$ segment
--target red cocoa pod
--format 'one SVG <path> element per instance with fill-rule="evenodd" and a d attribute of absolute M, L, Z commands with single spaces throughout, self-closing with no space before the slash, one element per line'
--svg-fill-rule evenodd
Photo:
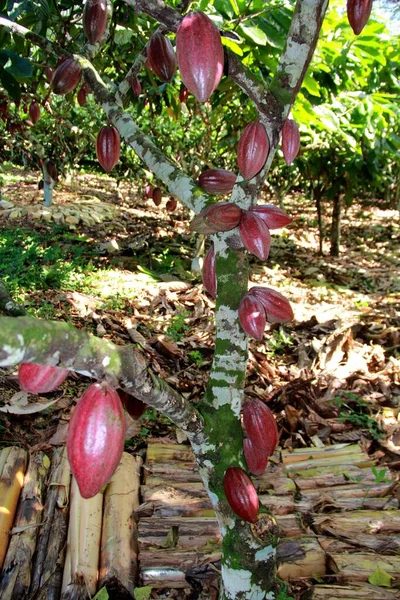
<path fill-rule="evenodd" d="M 118 161 L 120 156 L 120 138 L 118 130 L 110 125 L 102 127 L 98 134 L 96 144 L 96 152 L 99 163 L 107 172 L 111 171 Z"/>
<path fill-rule="evenodd" d="M 249 211 L 255 214 L 263 220 L 266 224 L 269 229 L 277 229 L 283 227 L 292 222 L 293 219 L 286 214 L 283 210 L 275 206 L 270 204 L 264 205 L 258 205 L 250 207 Z"/>
<path fill-rule="evenodd" d="M 95 44 L 101 39 L 106 29 L 107 23 L 107 5 L 106 0 L 86 0 L 85 6 L 83 12 L 83 26 L 85 34 L 90 44 Z"/>
<path fill-rule="evenodd" d="M 46 78 L 49 84 L 50 83 L 51 83 L 53 75 L 53 70 L 50 66 L 46 66 L 44 71 Z"/>
<path fill-rule="evenodd" d="M 259 300 L 247 293 L 242 299 L 239 305 L 238 312 L 240 324 L 246 333 L 250 336 L 258 340 L 263 338 L 264 331 L 266 324 L 266 315 L 264 307 Z"/>
<path fill-rule="evenodd" d="M 82 70 L 78 62 L 73 59 L 67 59 L 60 64 L 54 72 L 51 84 L 55 94 L 62 95 L 66 94 L 76 88 L 81 78 Z"/>
<path fill-rule="evenodd" d="M 287 119 L 284 124 L 282 130 L 282 149 L 285 161 L 288 166 L 293 162 L 297 155 L 300 147 L 300 135 L 298 126 L 296 122 L 291 119 Z"/>
<path fill-rule="evenodd" d="M 122 403 L 128 413 L 133 419 L 137 420 L 143 415 L 147 408 L 147 405 L 143 402 L 130 394 L 126 393 L 125 391 L 119 390 L 118 393 Z"/>
<path fill-rule="evenodd" d="M 46 162 L 46 168 L 47 172 L 51 178 L 52 179 L 55 181 L 58 181 L 58 178 L 56 166 L 54 162 L 49 160 L 49 161 Z"/>
<path fill-rule="evenodd" d="M 18 371 L 18 378 L 21 389 L 35 394 L 46 393 L 55 390 L 67 378 L 69 371 L 66 369 L 62 369 L 58 367 L 46 366 L 34 363 L 20 363 Z"/>
<path fill-rule="evenodd" d="M 208 169 L 202 173 L 199 178 L 199 183 L 200 187 L 210 194 L 226 194 L 231 192 L 234 186 L 236 179 L 236 174 L 229 170 L 223 169 Z"/>
<path fill-rule="evenodd" d="M 161 204 L 162 198 L 162 193 L 160 188 L 158 187 L 157 187 L 153 189 L 152 196 L 153 201 L 156 206 L 158 206 Z"/>
<path fill-rule="evenodd" d="M 145 197 L 148 199 L 152 199 L 153 195 L 153 186 L 149 184 L 148 183 L 145 187 Z"/>
<path fill-rule="evenodd" d="M 177 59 L 182 80 L 187 89 L 194 95 L 199 102 L 206 102 L 219 83 L 223 73 L 224 59 L 224 53 L 219 30 L 209 18 L 203 13 L 199 11 L 185 15 L 180 24 L 176 36 L 176 43 Z"/>
<path fill-rule="evenodd" d="M 271 323 L 284 323 L 290 321 L 294 318 L 293 311 L 289 302 L 282 294 L 268 287 L 253 286 L 248 293 L 258 299 L 263 305 L 265 309 L 267 317 L 267 321 Z"/>
<path fill-rule="evenodd" d="M 147 46 L 147 64 L 160 79 L 166 82 L 170 82 L 176 72 L 177 64 L 175 52 L 171 42 L 164 34 L 157 32 L 150 39 Z"/>
<path fill-rule="evenodd" d="M 141 84 L 137 76 L 133 76 L 131 82 L 131 88 L 134 94 L 137 98 L 140 96 L 141 90 L 142 89 Z"/>
<path fill-rule="evenodd" d="M 245 400 L 243 412 L 243 425 L 247 438 L 249 438 L 254 446 L 262 451 L 268 456 L 272 456 L 278 443 L 279 436 L 277 426 L 272 412 L 261 400 L 257 399 Z"/>
<path fill-rule="evenodd" d="M 204 259 L 203 267 L 202 272 L 202 276 L 203 284 L 206 290 L 212 297 L 216 297 L 216 285 L 217 283 L 216 278 L 215 255 L 214 244 L 209 249 Z"/>
<path fill-rule="evenodd" d="M 257 521 L 259 506 L 259 501 L 257 493 L 248 475 L 240 467 L 229 467 L 224 475 L 223 484 L 225 494 L 228 502 L 233 512 L 243 520 L 253 523 Z"/>
<path fill-rule="evenodd" d="M 40 117 L 40 108 L 37 102 L 33 101 L 30 105 L 29 110 L 30 119 L 34 125 L 35 124 L 36 124 Z"/>
<path fill-rule="evenodd" d="M 182 83 L 181 85 L 179 95 L 179 99 L 180 103 L 186 103 L 189 93 L 188 89 Z"/>
<path fill-rule="evenodd" d="M 250 179 L 259 173 L 265 163 L 268 156 L 270 146 L 268 136 L 264 126 L 261 122 L 257 121 L 248 124 L 241 135 L 238 146 L 238 156 L 237 160 L 240 172 L 245 179 Z"/>
<path fill-rule="evenodd" d="M 78 402 L 70 420 L 66 444 L 68 458 L 72 472 L 76 479 L 82 498 L 90 498 L 96 495 L 109 480 L 117 468 L 122 456 L 124 445 L 126 429 L 126 423 L 122 403 L 118 393 L 106 383 L 95 383 L 89 387 Z"/>
<path fill-rule="evenodd" d="M 167 202 L 165 207 L 167 212 L 171 212 L 171 213 L 175 211 L 177 207 L 177 199 L 171 197 Z"/>
<path fill-rule="evenodd" d="M 250 472 L 257 476 L 261 475 L 266 469 L 268 464 L 268 457 L 265 452 L 255 446 L 252 441 L 248 438 L 244 438 L 243 443 L 243 449 L 246 462 Z"/>
<path fill-rule="evenodd" d="M 0 111 L 4 116 L 7 113 L 8 105 L 7 101 L 2 101 L 0 104 Z"/>
<path fill-rule="evenodd" d="M 253 212 L 247 211 L 243 211 L 242 218 L 239 225 L 239 230 L 242 241 L 246 249 L 257 257 L 264 262 L 268 257 L 271 244 L 271 236 L 268 228 L 264 221 L 259 216 Z"/>
<path fill-rule="evenodd" d="M 207 207 L 194 217 L 191 224 L 191 230 L 204 234 L 213 234 L 222 231 L 227 231 L 232 229 L 238 225 L 241 219 L 242 211 L 236 204 L 227 202 L 228 203 L 218 203 Z"/>
<path fill-rule="evenodd" d="M 79 90 L 77 96 L 78 105 L 83 106 L 86 104 L 87 98 L 87 93 L 84 87 L 82 86 Z"/>
<path fill-rule="evenodd" d="M 347 0 L 347 15 L 349 23 L 352 28 L 355 35 L 359 35 L 365 26 L 369 18 L 371 12 L 373 0 Z"/>

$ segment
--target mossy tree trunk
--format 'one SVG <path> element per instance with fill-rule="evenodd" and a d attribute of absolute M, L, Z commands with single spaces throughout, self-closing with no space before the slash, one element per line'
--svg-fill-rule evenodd
<path fill-rule="evenodd" d="M 237 308 L 248 288 L 249 270 L 247 254 L 237 243 L 239 238 L 237 229 L 213 236 L 216 258 L 217 287 L 215 355 L 205 396 L 194 406 L 151 372 L 142 356 L 131 346 L 115 346 L 105 340 L 95 338 L 64 323 L 38 321 L 29 317 L 0 317 L 0 366 L 11 366 L 21 362 L 32 362 L 63 367 L 96 379 L 107 378 L 114 387 L 123 389 L 166 415 L 187 434 L 198 462 L 200 474 L 216 512 L 222 535 L 222 575 L 221 600 L 274 600 L 277 596 L 275 578 L 275 552 L 278 541 L 278 527 L 266 508 L 262 507 L 257 522 L 251 525 L 235 515 L 228 504 L 223 488 L 223 478 L 228 467 L 238 466 L 247 471 L 243 453 L 243 438 L 240 417 L 242 407 L 248 355 L 247 338 L 239 323 Z M 270 141 L 270 151 L 266 164 L 259 174 L 249 182 L 239 175 L 230 200 L 245 210 L 256 202 L 275 154 L 283 122 L 287 117 L 301 85 L 316 46 L 328 0 L 298 0 L 284 51 L 270 85 L 266 86 L 244 67 L 236 55 L 225 49 L 227 71 L 231 79 L 253 100 Z M 129 76 L 138 72 L 145 59 L 141 54 L 114 96 L 89 61 L 98 48 L 89 46 L 86 56 L 73 56 L 81 64 L 85 79 L 109 120 L 157 178 L 163 182 L 170 192 L 197 214 L 212 201 L 189 176 L 169 161 L 163 153 L 139 128 L 131 116 L 121 109 L 121 101 L 129 86 Z M 151 16 L 171 31 L 175 32 L 182 16 L 161 0 L 125 0 L 127 4 Z M 0 25 L 51 52 L 49 43 L 23 27 L 0 18 Z"/>

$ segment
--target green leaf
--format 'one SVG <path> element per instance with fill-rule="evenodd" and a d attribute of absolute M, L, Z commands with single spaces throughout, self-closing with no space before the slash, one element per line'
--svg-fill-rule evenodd
<path fill-rule="evenodd" d="M 240 11 L 236 0 L 230 0 L 230 3 L 236 15 L 239 15 L 240 13 Z"/>
<path fill-rule="evenodd" d="M 94 600 L 109 600 L 109 595 L 107 590 L 106 587 L 104 587 L 99 590 L 99 591 L 95 596 L 93 599 Z"/>
<path fill-rule="evenodd" d="M 2 50 L 0 53 L 0 63 L 3 67 L 11 76 L 20 81 L 28 79 L 32 76 L 32 67 L 31 63 L 28 59 L 19 56 L 15 53 L 11 51 L 7 50 Z"/>
<path fill-rule="evenodd" d="M 391 587 L 391 580 L 395 578 L 383 569 L 379 565 L 372 575 L 368 579 L 369 583 L 382 587 Z"/>
<path fill-rule="evenodd" d="M 150 586 L 145 586 L 140 588 L 136 587 L 134 590 L 134 596 L 135 600 L 150 600 L 152 591 L 152 587 Z"/>
<path fill-rule="evenodd" d="M 318 84 L 314 78 L 312 77 L 307 73 L 305 77 L 303 82 L 303 86 L 309 93 L 310 94 L 317 97 L 320 97 L 320 89 Z"/>
<path fill-rule="evenodd" d="M 21 90 L 19 85 L 15 78 L 11 75 L 0 65 L 0 82 L 6 90 L 13 100 L 19 101 L 21 98 Z"/>
<path fill-rule="evenodd" d="M 133 30 L 122 27 L 117 25 L 115 32 L 114 38 L 114 42 L 119 46 L 124 45 L 130 43 L 132 38 L 134 34 Z"/>
<path fill-rule="evenodd" d="M 251 39 L 255 44 L 260 45 L 266 45 L 268 41 L 266 34 L 260 28 L 256 26 L 246 25 L 241 25 L 238 29 L 242 31 L 242 32 L 246 37 Z"/>
<path fill-rule="evenodd" d="M 231 50 L 236 54 L 240 56 L 243 56 L 243 52 L 241 48 L 238 44 L 238 43 L 231 39 L 223 36 L 221 37 L 222 43 L 223 45 L 227 47 Z"/>

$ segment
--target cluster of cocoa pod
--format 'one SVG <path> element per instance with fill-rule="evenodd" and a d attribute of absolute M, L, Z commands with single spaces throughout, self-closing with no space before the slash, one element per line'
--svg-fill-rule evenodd
<path fill-rule="evenodd" d="M 279 439 L 277 426 L 273 415 L 269 408 L 259 399 L 250 399 L 245 401 L 243 412 L 243 427 L 245 435 L 243 443 L 244 454 L 249 471 L 256 476 L 261 475 L 267 467 L 269 457 L 273 455 Z M 259 502 L 257 492 L 251 480 L 244 470 L 237 466 L 228 468 L 224 476 L 223 484 L 226 497 L 231 509 L 242 519 L 254 524 L 258 519 Z"/>
<path fill-rule="evenodd" d="M 96 495 L 107 483 L 115 471 L 121 459 L 125 441 L 126 425 L 124 409 L 135 419 L 139 418 L 147 408 L 144 403 L 123 391 L 117 392 L 106 382 L 91 384 L 79 400 L 70 419 L 66 444 L 68 458 L 72 472 L 76 478 L 82 498 L 90 498 Z M 61 385 L 68 375 L 69 371 L 58 367 L 46 366 L 34 363 L 20 363 L 18 371 L 18 377 L 21 389 L 34 393 L 46 393 L 54 390 Z"/>
<path fill-rule="evenodd" d="M 152 199 L 154 203 L 157 207 L 161 205 L 162 199 L 162 190 L 158 187 L 154 187 L 150 184 L 145 185 L 145 197 L 148 199 Z M 166 211 L 171 213 L 175 211 L 177 207 L 177 199 L 171 196 L 166 203 L 165 207 Z"/>

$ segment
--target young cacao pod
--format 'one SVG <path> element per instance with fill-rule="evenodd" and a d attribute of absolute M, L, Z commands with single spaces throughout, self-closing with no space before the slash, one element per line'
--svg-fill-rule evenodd
<path fill-rule="evenodd" d="M 277 229 L 283 227 L 292 222 L 293 219 L 286 214 L 283 210 L 270 204 L 251 206 L 248 210 L 255 214 L 263 220 L 266 224 L 269 229 Z"/>
<path fill-rule="evenodd" d="M 122 403 L 129 415 L 135 420 L 139 419 L 143 415 L 147 408 L 147 405 L 143 402 L 130 394 L 126 393 L 125 391 L 119 390 L 118 394 L 119 394 Z"/>
<path fill-rule="evenodd" d="M 75 89 L 80 81 L 82 72 L 80 64 L 75 59 L 67 59 L 60 64 L 54 72 L 51 84 L 54 94 L 63 95 Z"/>
<path fill-rule="evenodd" d="M 96 144 L 96 152 L 99 163 L 107 172 L 111 171 L 118 161 L 120 156 L 120 138 L 118 130 L 110 125 L 102 127 L 98 134 Z"/>
<path fill-rule="evenodd" d="M 176 36 L 176 43 L 177 59 L 182 80 L 186 87 L 196 98 L 200 102 L 206 102 L 219 83 L 223 73 L 224 53 L 219 30 L 209 18 L 203 13 L 199 11 L 185 15 L 180 24 Z"/>
<path fill-rule="evenodd" d="M 95 44 L 102 38 L 107 26 L 107 5 L 106 0 L 86 0 L 85 6 L 83 12 L 83 26 L 85 34 L 90 44 Z"/>
<path fill-rule="evenodd" d="M 145 197 L 148 199 L 152 199 L 153 195 L 153 187 L 151 184 L 147 184 L 145 187 Z"/>
<path fill-rule="evenodd" d="M 242 210 L 236 204 L 227 202 L 228 203 L 218 203 L 207 207 L 194 217 L 191 224 L 191 230 L 203 234 L 213 234 L 218 232 L 231 230 L 239 224 L 242 214 Z"/>
<path fill-rule="evenodd" d="M 355 35 L 359 35 L 362 31 L 366 24 L 369 18 L 371 12 L 372 6 L 372 0 L 347 0 L 347 15 L 349 23 L 352 28 Z"/>
<path fill-rule="evenodd" d="M 147 46 L 147 64 L 160 79 L 166 82 L 171 81 L 176 71 L 177 63 L 174 49 L 170 40 L 163 34 L 157 31 L 150 39 Z"/>
<path fill-rule="evenodd" d="M 282 294 L 268 287 L 253 286 L 248 293 L 258 299 L 262 304 L 266 312 L 267 320 L 270 323 L 284 323 L 290 321 L 294 318 L 293 311 L 289 302 Z"/>
<path fill-rule="evenodd" d="M 247 211 L 243 211 L 242 218 L 239 225 L 239 230 L 242 241 L 246 249 L 257 257 L 264 262 L 268 257 L 271 244 L 271 236 L 268 228 L 264 221 L 259 216 L 253 212 Z"/>
<path fill-rule="evenodd" d="M 33 124 L 36 124 L 40 117 L 40 108 L 37 102 L 35 101 L 34 101 L 30 104 L 29 111 L 30 118 Z"/>
<path fill-rule="evenodd" d="M 134 94 L 137 98 L 140 96 L 141 90 L 141 84 L 137 76 L 133 76 L 131 82 L 131 88 Z"/>
<path fill-rule="evenodd" d="M 212 297 L 216 297 L 216 274 L 215 259 L 215 255 L 214 244 L 209 249 L 204 259 L 203 267 L 202 272 L 202 276 L 203 284 L 206 290 Z"/>
<path fill-rule="evenodd" d="M 269 139 L 265 128 L 261 122 L 257 121 L 248 124 L 241 135 L 238 146 L 238 156 L 237 160 L 240 172 L 245 179 L 250 179 L 259 173 L 266 161 L 269 151 Z"/>
<path fill-rule="evenodd" d="M 46 66 L 44 71 L 46 78 L 49 84 L 50 83 L 51 83 L 53 75 L 53 70 L 50 66 Z"/>
<path fill-rule="evenodd" d="M 167 201 L 167 202 L 165 207 L 166 211 L 171 213 L 175 211 L 177 207 L 177 199 L 172 197 Z"/>
<path fill-rule="evenodd" d="M 179 99 L 180 103 L 186 103 L 189 93 L 187 88 L 182 83 L 181 85 L 179 95 Z"/>
<path fill-rule="evenodd" d="M 117 392 L 106 383 L 99 384 L 95 383 L 89 387 L 78 402 L 70 420 L 66 444 L 68 458 L 72 472 L 76 478 L 82 498 L 90 498 L 96 495 L 109 480 L 115 471 L 121 459 L 123 451 L 126 431 L 126 423 L 121 400 Z"/>
<path fill-rule="evenodd" d="M 268 457 L 273 455 L 278 442 L 279 436 L 277 426 L 273 415 L 270 409 L 259 399 L 245 400 L 243 412 L 243 425 L 247 438 L 249 438 L 254 446 L 264 452 Z"/>
<path fill-rule="evenodd" d="M 55 390 L 67 378 L 69 371 L 58 367 L 46 366 L 34 363 L 20 363 L 18 371 L 18 378 L 21 389 L 35 394 L 46 393 Z"/>
<path fill-rule="evenodd" d="M 78 104 L 83 107 L 86 103 L 87 99 L 87 93 L 84 87 L 82 86 L 78 92 L 77 97 Z"/>
<path fill-rule="evenodd" d="M 46 162 L 46 169 L 48 174 L 51 178 L 52 180 L 57 181 L 58 181 L 58 176 L 56 166 L 54 162 L 50 160 Z"/>
<path fill-rule="evenodd" d="M 256 523 L 259 507 L 259 500 L 255 488 L 247 474 L 240 467 L 229 467 L 224 475 L 223 484 L 225 494 L 228 502 L 234 513 L 244 520 L 252 523 Z"/>
<path fill-rule="evenodd" d="M 263 338 L 264 331 L 266 324 L 266 314 L 263 305 L 253 296 L 247 293 L 242 299 L 239 305 L 238 312 L 240 324 L 246 333 L 250 336 L 258 340 Z"/>
<path fill-rule="evenodd" d="M 199 183 L 200 187 L 210 194 L 226 194 L 231 192 L 235 184 L 236 178 L 236 174 L 229 170 L 223 169 L 208 169 L 202 173 L 199 178 Z"/>
<path fill-rule="evenodd" d="M 243 448 L 244 454 L 249 471 L 253 474 L 257 476 L 261 475 L 266 469 L 268 464 L 268 457 L 265 452 L 255 446 L 252 441 L 248 438 L 244 438 L 243 443 Z"/>
<path fill-rule="evenodd" d="M 300 136 L 299 129 L 296 122 L 291 119 L 287 119 L 284 124 L 282 130 L 282 149 L 285 161 L 288 166 L 293 162 L 297 155 L 300 147 Z"/>
<path fill-rule="evenodd" d="M 162 198 L 162 193 L 160 188 L 158 187 L 157 187 L 153 189 L 152 194 L 152 198 L 155 205 L 158 206 L 161 204 Z"/>

